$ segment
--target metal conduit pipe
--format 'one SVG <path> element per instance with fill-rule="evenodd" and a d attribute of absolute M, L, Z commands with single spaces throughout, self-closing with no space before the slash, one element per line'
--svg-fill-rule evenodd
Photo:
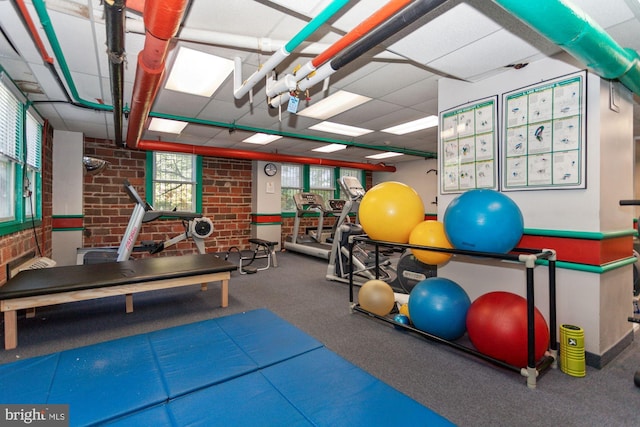
<path fill-rule="evenodd" d="M 109 70 L 113 108 L 114 126 L 114 136 L 115 144 L 119 147 L 123 145 L 123 99 L 124 77 L 124 63 L 125 55 L 124 38 L 125 34 L 124 27 L 124 9 L 125 7 L 124 0 L 105 0 L 104 5 L 105 9 L 107 52 L 110 66 Z"/>
<path fill-rule="evenodd" d="M 165 69 L 165 62 L 170 41 L 177 32 L 189 0 L 146 0 L 143 17 L 147 31 L 143 50 L 139 53 L 130 111 L 126 145 L 131 148 L 136 148 L 143 132 L 145 123 L 147 119 L 161 82 Z"/>
<path fill-rule="evenodd" d="M 493 1 L 511 14 L 559 46 L 602 77 L 609 79 L 618 79 L 621 83 L 635 94 L 640 96 L 640 58 L 637 52 L 620 47 L 607 32 L 590 18 L 585 12 L 567 0 L 541 0 L 533 2 L 527 2 L 516 0 L 495 0 Z"/>
<path fill-rule="evenodd" d="M 294 163 L 307 164 L 313 164 L 336 167 L 344 167 L 381 172 L 396 172 L 395 166 L 387 166 L 382 163 L 377 164 L 361 163 L 308 157 L 259 152 L 255 151 L 243 150 L 206 146 L 200 146 L 157 141 L 143 140 L 138 143 L 138 148 L 143 150 L 187 153 L 214 157 L 253 160 L 257 160 Z"/>

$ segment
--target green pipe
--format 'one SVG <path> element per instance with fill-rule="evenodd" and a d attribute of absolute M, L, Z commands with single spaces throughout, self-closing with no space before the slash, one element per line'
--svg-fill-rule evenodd
<path fill-rule="evenodd" d="M 618 79 L 623 85 L 636 94 L 640 95 L 640 56 L 633 50 L 623 48 L 601 27 L 596 23 L 582 10 L 567 0 L 543 0 L 533 1 L 511 0 L 492 0 L 497 4 L 569 53 L 599 75 L 607 79 Z"/>
<path fill-rule="evenodd" d="M 387 151 L 394 152 L 426 158 L 437 158 L 437 153 L 423 151 L 389 146 L 370 145 L 361 143 L 307 135 L 259 128 L 250 126 L 240 125 L 235 123 L 227 123 L 168 114 L 154 112 L 150 112 L 148 117 L 154 117 L 191 123 L 237 130 L 262 133 L 312 141 L 326 143 L 332 143 L 361 148 L 383 151 Z"/>
<path fill-rule="evenodd" d="M 627 265 L 633 264 L 638 260 L 634 256 L 629 258 L 623 259 L 599 266 L 559 261 L 556 262 L 556 267 L 558 268 L 599 274 L 603 274 L 616 269 L 623 267 Z M 548 260 L 537 260 L 535 264 L 548 266 L 549 262 Z"/>
<path fill-rule="evenodd" d="M 64 76 L 67 84 L 75 101 L 83 106 L 92 108 L 97 110 L 108 111 L 112 111 L 114 107 L 106 105 L 92 102 L 82 99 L 79 95 L 74 83 L 67 63 L 54 30 L 44 2 L 43 0 L 33 0 L 33 4 L 34 6 L 52 49 Z"/>
<path fill-rule="evenodd" d="M 334 0 L 330 5 L 325 8 L 322 12 L 315 17 L 297 34 L 284 46 L 285 50 L 290 53 L 305 40 L 323 24 L 343 7 L 347 4 L 349 0 Z"/>
<path fill-rule="evenodd" d="M 428 158 L 437 158 L 437 153 L 387 146 L 370 145 L 341 140 L 304 135 L 286 132 L 278 132 L 271 130 L 239 125 L 185 117 L 159 113 L 150 112 L 149 116 L 184 121 L 190 123 L 256 132 L 279 135 L 285 137 L 328 143 L 333 143 L 381 151 L 388 151 Z M 105 111 L 112 111 L 113 107 L 108 105 L 89 102 L 80 98 L 56 35 L 52 25 L 43 0 L 32 0 L 38 16 L 47 36 L 66 81 L 75 100 L 84 106 Z M 323 17 L 323 21 L 314 23 L 316 28 L 324 22 L 340 8 L 346 4 L 349 0 L 336 0 L 316 18 Z M 288 43 L 299 45 L 308 35 L 303 35 L 304 31 L 312 31 L 310 26 L 316 19 L 307 24 L 308 30 L 304 29 Z M 124 111 L 129 112 L 129 108 L 125 106 Z"/>

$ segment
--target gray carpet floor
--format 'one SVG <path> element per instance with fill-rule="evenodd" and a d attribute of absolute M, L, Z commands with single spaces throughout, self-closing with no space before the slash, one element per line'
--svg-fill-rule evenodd
<path fill-rule="evenodd" d="M 578 378 L 564 374 L 560 369 L 548 370 L 540 376 L 535 390 L 528 388 L 524 377 L 448 347 L 396 329 L 391 325 L 350 310 L 347 285 L 325 280 L 326 261 L 289 252 L 278 254 L 279 266 L 251 275 L 231 274 L 229 308 L 220 308 L 219 285 L 211 285 L 208 291 L 202 293 L 197 286 L 134 295 L 134 313 L 124 314 L 124 296 L 38 309 L 36 318 L 26 319 L 22 313 L 18 320 L 19 342 L 17 350 L 0 351 L 0 364 L 84 345 L 259 308 L 267 308 L 324 343 L 326 347 L 460 426 L 640 426 L 640 389 L 634 386 L 633 375 L 640 367 L 640 346 L 636 340 L 603 369 L 587 368 L 586 377 Z M 422 425 L 420 420 L 406 419 L 398 412 L 398 426 Z"/>

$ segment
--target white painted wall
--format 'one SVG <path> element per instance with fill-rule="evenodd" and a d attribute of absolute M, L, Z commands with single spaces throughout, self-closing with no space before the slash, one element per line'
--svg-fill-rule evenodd
<path fill-rule="evenodd" d="M 436 200 L 438 188 L 438 175 L 434 172 L 426 173 L 431 170 L 437 170 L 438 166 L 437 159 L 423 159 L 412 161 L 399 163 L 396 167 L 396 172 L 373 172 L 373 185 L 389 181 L 395 181 L 403 183 L 410 186 L 416 190 L 420 196 L 425 207 L 425 213 L 436 214 L 437 210 Z"/>
<path fill-rule="evenodd" d="M 587 96 L 586 163 L 587 189 L 568 190 L 517 191 L 505 193 L 517 203 L 523 213 L 526 228 L 599 232 L 629 230 L 635 213 L 632 208 L 619 206 L 617 201 L 634 197 L 633 184 L 634 152 L 632 130 L 632 97 L 626 89 L 620 87 L 619 112 L 609 110 L 609 82 L 588 72 L 586 91 Z M 602 274 L 563 269 L 557 270 L 557 307 L 558 325 L 565 323 L 578 325 L 585 330 L 585 349 L 590 353 L 601 355 L 618 343 L 632 328 L 625 318 L 631 313 L 632 277 L 628 266 Z M 581 71 L 574 59 L 567 55 L 561 55 L 555 58 L 540 60 L 518 70 L 512 69 L 480 82 L 470 83 L 444 78 L 440 80 L 438 106 L 441 111 L 497 94 L 501 105 L 501 94 L 544 81 Z M 524 267 L 483 260 L 455 258 L 440 268 L 438 274 L 458 282 L 469 294 L 472 300 L 487 292 L 503 290 L 526 296 L 526 279 Z M 412 161 L 410 164 L 400 163 L 396 174 L 374 174 L 374 183 L 389 180 L 406 181 L 422 194 L 427 194 L 431 185 L 438 189 L 437 183 L 423 181 L 424 170 Z M 535 268 L 535 303 L 548 321 L 548 268 L 540 266 Z M 447 206 L 457 195 L 445 195 L 439 194 L 438 215 L 442 220 Z"/>
<path fill-rule="evenodd" d="M 53 138 L 53 164 L 52 168 L 53 178 L 52 214 L 56 216 L 83 215 L 83 166 L 82 162 L 83 152 L 83 133 L 55 130 Z M 82 246 L 82 230 L 52 231 L 52 258 L 60 265 L 76 265 L 76 249 Z"/>
<path fill-rule="evenodd" d="M 252 174 L 253 178 L 252 193 L 252 209 L 253 213 L 262 214 L 280 214 L 281 210 L 281 165 L 276 163 L 278 170 L 277 174 L 271 177 L 267 176 L 264 172 L 264 166 L 270 162 L 260 161 L 254 161 L 252 165 Z M 280 224 L 261 224 L 263 225 L 251 224 L 251 237 L 276 242 L 280 242 L 281 238 L 281 228 Z"/>

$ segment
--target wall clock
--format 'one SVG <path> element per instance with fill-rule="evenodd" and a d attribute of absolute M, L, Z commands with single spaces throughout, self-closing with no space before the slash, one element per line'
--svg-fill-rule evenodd
<path fill-rule="evenodd" d="M 264 171 L 266 175 L 271 177 L 272 176 L 276 175 L 277 171 L 277 166 L 273 163 L 267 163 L 264 167 Z"/>

